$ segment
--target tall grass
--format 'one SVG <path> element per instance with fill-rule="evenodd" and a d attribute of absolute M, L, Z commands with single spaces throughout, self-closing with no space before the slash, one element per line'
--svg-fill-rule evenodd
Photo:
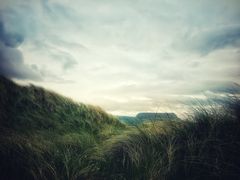
<path fill-rule="evenodd" d="M 130 132 L 126 135 L 117 137 L 106 145 L 105 150 L 105 161 L 102 162 L 101 167 L 97 175 L 103 177 L 108 177 L 105 179 L 154 179 L 158 180 L 179 179 L 240 179 L 240 135 L 239 103 L 239 99 L 231 99 L 224 106 L 215 108 L 214 107 L 206 109 L 202 108 L 195 109 L 194 114 L 184 121 L 179 122 L 161 122 L 161 125 L 154 123 L 148 127 L 138 127 L 134 132 Z"/>
<path fill-rule="evenodd" d="M 34 179 L 38 180 L 47 179 L 70 179 L 72 180 L 86 178 L 92 166 L 91 157 L 98 149 L 99 144 L 105 139 L 107 139 L 125 129 L 125 125 L 121 123 L 114 117 L 104 112 L 101 108 L 80 103 L 76 103 L 70 99 L 61 96 L 55 93 L 33 86 L 19 86 L 5 78 L 0 76 L 0 179 Z"/>
<path fill-rule="evenodd" d="M 126 126 L 120 123 L 116 118 L 105 113 L 101 108 L 77 103 L 56 94 L 34 86 L 26 87 L 20 87 L 8 80 L 0 77 L 0 179 L 13 180 L 105 180 L 175 180 L 226 179 L 231 180 L 240 179 L 240 97 L 230 97 L 224 101 L 219 101 L 216 106 L 205 108 L 201 107 L 193 110 L 193 114 L 182 121 L 155 121 L 137 126 Z"/>

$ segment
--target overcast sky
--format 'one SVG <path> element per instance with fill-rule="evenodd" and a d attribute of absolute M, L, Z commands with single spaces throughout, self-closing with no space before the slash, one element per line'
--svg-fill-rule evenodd
<path fill-rule="evenodd" d="M 77 101 L 101 106 L 110 113 L 117 114 L 135 114 L 141 111 L 166 111 L 183 112 L 186 104 L 196 99 L 205 99 L 205 95 L 222 95 L 228 93 L 239 93 L 240 73 L 240 0 L 201 0 L 197 1 L 187 0 L 93 0 L 10 0 L 6 1 L 0 0 L 0 73 L 21 83 L 32 83 L 55 91 Z"/>

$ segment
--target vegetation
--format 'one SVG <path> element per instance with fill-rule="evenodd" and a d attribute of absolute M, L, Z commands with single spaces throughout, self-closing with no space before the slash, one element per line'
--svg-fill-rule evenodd
<path fill-rule="evenodd" d="M 121 123 L 114 117 L 107 114 L 98 107 L 76 103 L 71 100 L 34 86 L 25 87 L 19 86 L 1 76 L 0 83 L 0 179 L 27 179 L 79 180 L 97 180 L 102 179 L 111 180 L 144 180 L 207 179 L 240 179 L 240 107 L 239 98 L 230 97 L 228 101 L 208 109 L 202 108 L 195 109 L 193 114 L 184 120 L 170 121 L 154 121 L 134 126 L 125 125 Z"/>
<path fill-rule="evenodd" d="M 25 87 L 19 86 L 3 77 L 0 80 L 0 170 L 1 179 L 77 179 L 83 177 L 89 170 L 92 165 L 90 155 L 98 151 L 98 147 L 101 142 L 127 128 L 114 117 L 104 112 L 101 108 L 82 104 L 76 103 L 69 99 L 56 94 L 34 86 Z"/>

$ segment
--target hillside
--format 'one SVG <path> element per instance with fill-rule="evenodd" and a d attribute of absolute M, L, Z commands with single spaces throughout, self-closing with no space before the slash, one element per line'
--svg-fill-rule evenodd
<path fill-rule="evenodd" d="M 26 179 L 69 179 L 73 176 L 81 177 L 85 173 L 80 173 L 78 169 L 83 169 L 89 162 L 89 155 L 87 151 L 94 153 L 99 145 L 105 140 L 125 129 L 125 125 L 121 123 L 113 116 L 106 113 L 99 107 L 77 103 L 68 98 L 62 96 L 55 93 L 33 85 L 27 86 L 21 86 L 1 76 L 0 77 L 0 179 Z"/>
<path fill-rule="evenodd" d="M 96 134 L 104 128 L 109 125 L 117 127 L 122 127 L 122 124 L 113 116 L 109 115 L 100 108 L 90 105 L 86 105 L 81 103 L 77 103 L 68 98 L 66 98 L 57 94 L 32 85 L 28 86 L 20 86 L 9 80 L 3 77 L 0 77 L 0 110 L 1 108 L 0 117 L 0 123 L 2 127 L 13 129 L 19 131 L 28 133 L 32 131 L 43 130 L 58 131 L 58 133 L 71 132 L 86 131 L 91 132 Z"/>
<path fill-rule="evenodd" d="M 0 179 L 7 180 L 131 180 L 199 180 L 203 179 L 210 180 L 240 179 L 240 101 L 239 97 L 231 96 L 220 101 L 215 106 L 198 108 L 184 120 L 179 120 L 174 113 L 141 113 L 134 117 L 123 117 L 130 122 L 146 122 L 139 126 L 131 126 L 122 123 L 115 117 L 108 114 L 98 107 L 77 103 L 70 99 L 36 86 L 20 86 L 4 77 L 0 77 Z M 155 120 L 161 122 L 155 124 Z"/>

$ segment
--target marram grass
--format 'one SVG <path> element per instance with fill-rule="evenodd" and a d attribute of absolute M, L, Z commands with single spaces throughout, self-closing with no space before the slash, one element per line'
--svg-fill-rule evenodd
<path fill-rule="evenodd" d="M 103 180 L 179 180 L 198 180 L 202 179 L 217 180 L 226 179 L 231 180 L 240 179 L 240 105 L 238 97 L 230 97 L 224 102 L 210 108 L 195 108 L 192 115 L 181 121 L 170 121 L 146 123 L 138 126 L 128 126 L 121 123 L 114 117 L 104 112 L 101 108 L 77 103 L 71 100 L 40 88 L 33 86 L 25 87 L 19 86 L 1 76 L 0 88 L 0 179 L 19 180 Z"/>

